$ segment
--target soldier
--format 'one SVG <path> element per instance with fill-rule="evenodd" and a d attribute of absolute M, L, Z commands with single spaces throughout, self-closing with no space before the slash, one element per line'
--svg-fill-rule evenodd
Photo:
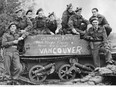
<path fill-rule="evenodd" d="M 73 8 L 72 4 L 68 4 L 70 5 L 67 5 L 67 7 L 65 11 L 63 12 L 62 19 L 62 29 L 64 34 L 71 34 L 71 30 L 68 25 L 69 18 L 74 14 Z"/>
<path fill-rule="evenodd" d="M 34 18 L 32 17 L 33 11 L 32 10 L 28 10 L 26 13 L 26 15 L 31 21 L 33 25 L 34 23 Z"/>
<path fill-rule="evenodd" d="M 32 27 L 29 31 L 30 34 L 34 33 L 33 32 L 34 27 L 33 27 L 35 19 L 32 17 L 33 11 L 32 10 L 28 10 L 26 13 L 26 15 L 30 20 L 32 23 Z"/>
<path fill-rule="evenodd" d="M 16 15 L 16 18 L 15 16 L 14 21 L 17 25 L 17 27 L 20 32 L 20 33 L 25 34 L 25 38 L 29 33 L 27 33 L 31 30 L 29 29 L 32 29 L 32 23 L 29 18 L 24 15 L 24 10 L 23 9 L 19 9 L 15 11 Z M 24 51 L 24 40 L 23 40 L 19 42 L 18 45 L 18 49 L 20 53 L 23 53 Z"/>
<path fill-rule="evenodd" d="M 34 29 L 35 34 L 52 34 L 50 30 L 48 29 L 46 25 L 47 23 L 47 19 L 44 15 L 43 10 L 41 7 L 39 10 L 38 8 L 36 15 L 39 15 L 35 18 Z"/>
<path fill-rule="evenodd" d="M 108 64 L 113 63 L 112 58 L 111 51 L 108 49 L 110 49 L 108 45 L 108 43 L 106 31 L 104 28 L 105 27 L 98 26 L 99 22 L 98 23 L 98 19 L 92 19 L 92 27 L 88 29 L 87 33 L 84 35 L 84 38 L 90 42 L 91 52 L 92 50 L 93 59 L 95 67 L 100 67 L 100 58 L 99 53 L 102 52 L 104 53 L 107 65 Z"/>
<path fill-rule="evenodd" d="M 8 28 L 8 31 L 5 33 L 4 34 L 2 40 L 2 45 L 4 49 L 4 64 L 6 71 L 6 75 L 10 77 L 10 78 L 17 79 L 18 79 L 20 72 L 21 74 L 22 66 L 20 62 L 19 53 L 17 49 L 17 46 L 18 42 L 24 38 L 23 36 L 19 37 L 21 36 L 16 32 L 17 28 L 17 25 L 15 23 L 11 23 Z M 13 69 L 13 73 L 12 71 Z"/>
<path fill-rule="evenodd" d="M 24 15 L 24 10 L 23 9 L 19 9 L 15 11 L 16 15 L 15 19 L 14 20 L 16 23 L 18 28 L 21 32 L 22 33 L 26 32 L 32 28 L 32 23 L 29 18 Z"/>
<path fill-rule="evenodd" d="M 91 27 L 91 25 L 88 20 L 84 19 L 82 15 L 81 16 L 82 8 L 78 7 L 77 8 L 75 11 L 75 14 L 70 17 L 69 20 L 68 25 L 69 27 L 72 31 L 72 33 L 77 34 L 81 33 L 79 34 L 83 35 L 86 33 L 84 32 L 87 28 Z"/>
<path fill-rule="evenodd" d="M 54 33 L 52 34 L 56 34 L 60 32 L 59 31 L 61 28 L 62 27 L 60 22 L 58 22 L 60 21 L 56 19 L 54 12 L 52 12 L 48 17 L 47 25 L 47 29 L 48 27 L 50 31 Z"/>
<path fill-rule="evenodd" d="M 98 9 L 97 8 L 93 8 L 92 10 L 92 14 L 93 14 L 90 18 L 89 20 L 91 24 L 92 23 L 92 19 L 97 18 L 98 18 L 99 24 L 99 26 L 101 26 L 105 28 L 106 30 L 107 36 L 109 36 L 110 32 L 111 34 L 112 29 L 109 25 L 108 21 L 106 19 L 103 15 L 99 14 L 98 13 Z"/>

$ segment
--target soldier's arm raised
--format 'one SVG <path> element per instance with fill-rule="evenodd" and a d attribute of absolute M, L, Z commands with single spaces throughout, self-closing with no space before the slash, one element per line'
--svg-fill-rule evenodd
<path fill-rule="evenodd" d="M 33 26 L 31 20 L 30 19 L 26 17 L 27 21 L 26 19 L 27 23 L 28 26 L 25 28 L 25 32 L 26 31 L 30 30 Z"/>
<path fill-rule="evenodd" d="M 62 27 L 61 22 L 61 20 L 59 19 L 55 21 L 57 22 L 57 28 L 55 32 L 57 34 Z"/>
<path fill-rule="evenodd" d="M 74 21 L 73 22 L 74 17 L 72 15 L 69 19 L 68 24 L 69 28 L 71 29 L 73 33 L 78 34 L 79 34 L 79 29 L 75 29 L 73 25 Z M 78 31 L 78 32 L 77 33 L 77 31 Z"/>
<path fill-rule="evenodd" d="M 65 27 L 67 24 L 68 20 L 68 16 L 65 11 L 62 16 L 62 27 Z"/>

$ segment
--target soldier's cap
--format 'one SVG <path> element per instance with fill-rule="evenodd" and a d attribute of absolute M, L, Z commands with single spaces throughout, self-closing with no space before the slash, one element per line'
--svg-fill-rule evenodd
<path fill-rule="evenodd" d="M 9 30 L 12 25 L 16 25 L 17 28 L 17 24 L 15 22 L 10 22 L 12 23 L 9 23 L 8 28 Z"/>
<path fill-rule="evenodd" d="M 98 18 L 96 17 L 97 18 L 92 18 L 91 23 L 96 22 L 98 22 Z"/>
<path fill-rule="evenodd" d="M 51 17 L 53 15 L 54 17 L 54 12 L 50 13 L 49 13 L 48 17 Z"/>
<path fill-rule="evenodd" d="M 72 3 L 71 2 L 68 6 L 67 4 L 67 10 L 71 8 L 72 7 Z"/>
<path fill-rule="evenodd" d="M 34 12 L 30 9 L 28 11 L 27 9 L 26 15 L 30 12 Z"/>
<path fill-rule="evenodd" d="M 80 11 L 81 9 L 82 11 L 82 7 L 77 7 L 75 11 L 76 12 Z"/>
<path fill-rule="evenodd" d="M 42 11 L 44 10 L 41 8 L 39 8 L 36 13 L 37 16 L 41 10 Z"/>
<path fill-rule="evenodd" d="M 20 12 L 18 11 L 23 11 L 23 9 L 19 8 L 21 9 L 16 9 L 15 12 L 16 13 Z"/>

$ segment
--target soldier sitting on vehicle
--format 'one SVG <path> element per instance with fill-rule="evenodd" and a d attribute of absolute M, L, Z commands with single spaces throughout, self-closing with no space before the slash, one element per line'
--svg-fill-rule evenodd
<path fill-rule="evenodd" d="M 3 52 L 4 50 L 4 56 L 3 54 L 4 58 L 3 56 L 4 60 L 4 64 L 6 71 L 6 76 L 10 77 L 8 78 L 11 79 L 9 78 L 18 79 L 19 75 L 20 74 L 22 70 L 22 66 L 20 62 L 19 53 L 17 49 L 17 46 L 19 41 L 24 39 L 25 36 L 22 35 L 21 37 L 20 34 L 17 33 L 17 25 L 15 23 L 11 23 L 8 28 L 7 32 L 5 33 L 4 34 L 2 38 L 2 47 L 4 48 Z"/>
<path fill-rule="evenodd" d="M 84 19 L 82 15 L 81 16 L 82 8 L 78 7 L 77 7 L 75 11 L 75 14 L 70 17 L 69 20 L 68 25 L 71 30 L 73 34 L 77 34 L 84 35 L 85 34 L 85 30 L 89 28 L 90 26 L 91 28 L 91 25 L 88 20 Z"/>
<path fill-rule="evenodd" d="M 46 23 L 47 25 L 47 19 L 44 15 L 43 10 L 41 7 L 39 10 L 38 8 L 36 15 L 39 15 L 35 18 L 34 29 L 34 33 L 37 34 L 54 34 L 47 28 Z"/>
<path fill-rule="evenodd" d="M 33 24 L 34 24 L 33 11 L 34 10 L 29 10 L 26 12 L 26 16 L 29 18 L 32 23 Z"/>
<path fill-rule="evenodd" d="M 48 27 L 50 31 L 54 34 L 58 34 L 60 29 L 62 28 L 61 23 L 59 21 L 61 20 L 57 20 L 53 11 L 50 15 L 49 13 L 47 24 L 47 29 Z"/>
<path fill-rule="evenodd" d="M 33 10 L 29 10 L 31 9 L 27 10 L 26 15 L 27 19 L 28 17 L 32 23 L 32 27 L 29 31 L 30 34 L 34 33 L 33 32 L 33 28 L 35 27 L 33 27 L 35 19 L 33 16 Z"/>
<path fill-rule="evenodd" d="M 25 34 L 25 38 L 29 33 L 29 31 L 32 27 L 32 23 L 29 18 L 24 15 L 24 10 L 23 9 L 19 9 L 15 11 L 16 15 L 16 18 L 15 16 L 14 21 L 17 25 L 17 27 L 21 34 Z M 24 51 L 24 40 L 20 41 L 18 44 L 18 48 L 19 52 L 23 53 Z"/>
<path fill-rule="evenodd" d="M 69 18 L 73 15 L 74 15 L 73 7 L 72 4 L 68 4 L 70 5 L 67 5 L 67 7 L 65 11 L 63 12 L 62 19 L 62 33 L 65 34 L 71 34 L 71 30 L 68 25 Z"/>
<path fill-rule="evenodd" d="M 93 14 L 90 18 L 89 20 L 91 24 L 92 23 L 92 19 L 97 18 L 98 18 L 99 24 L 99 26 L 101 26 L 105 28 L 106 30 L 107 36 L 109 36 L 110 32 L 111 34 L 112 29 L 109 25 L 108 21 L 106 19 L 103 15 L 99 14 L 98 13 L 98 9 L 97 8 L 93 8 L 92 10 L 92 14 Z"/>
<path fill-rule="evenodd" d="M 100 67 L 101 66 L 100 63 L 100 54 L 99 56 L 100 52 L 103 52 L 105 56 L 106 62 L 108 64 L 112 64 L 113 62 L 113 61 L 109 45 L 108 44 L 107 36 L 106 31 L 104 27 L 98 26 L 98 23 L 99 25 L 98 19 L 92 19 L 92 27 L 88 29 L 88 30 L 84 36 L 85 40 L 88 40 L 90 42 L 90 46 L 92 53 L 94 63 L 95 67 Z"/>

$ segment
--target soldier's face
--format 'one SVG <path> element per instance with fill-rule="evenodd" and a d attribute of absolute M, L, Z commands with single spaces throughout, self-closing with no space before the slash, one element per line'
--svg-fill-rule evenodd
<path fill-rule="evenodd" d="M 51 22 L 52 21 L 56 19 L 55 18 L 52 14 L 50 17 Z"/>
<path fill-rule="evenodd" d="M 69 13 L 72 13 L 73 11 L 73 7 L 70 7 L 68 10 Z"/>
<path fill-rule="evenodd" d="M 96 10 L 92 10 L 92 12 L 93 16 L 97 16 L 98 12 Z"/>
<path fill-rule="evenodd" d="M 22 17 L 23 12 L 21 11 L 20 10 L 17 14 L 18 17 Z"/>
<path fill-rule="evenodd" d="M 28 12 L 27 17 L 32 17 L 32 12 Z"/>
<path fill-rule="evenodd" d="M 93 27 L 98 27 L 98 21 L 96 20 L 92 22 Z"/>
<path fill-rule="evenodd" d="M 15 32 L 17 28 L 16 25 L 11 25 L 10 30 L 12 33 L 16 33 Z"/>
<path fill-rule="evenodd" d="M 42 11 L 41 10 L 38 14 L 39 17 L 43 17 L 44 16 L 44 12 Z"/>
<path fill-rule="evenodd" d="M 80 11 L 76 12 L 77 15 L 81 15 L 82 10 L 78 10 Z"/>

